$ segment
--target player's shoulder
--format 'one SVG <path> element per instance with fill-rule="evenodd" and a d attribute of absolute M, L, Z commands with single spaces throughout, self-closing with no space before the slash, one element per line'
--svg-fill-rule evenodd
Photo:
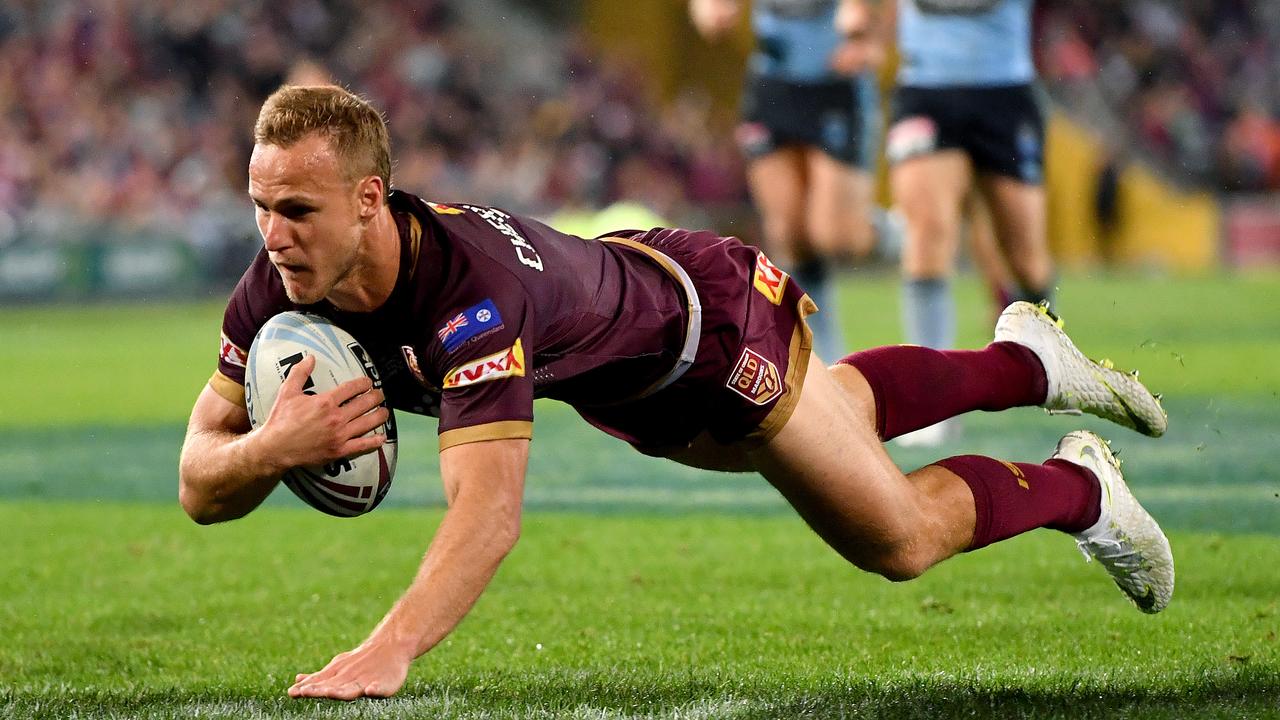
<path fill-rule="evenodd" d="M 394 196 L 400 207 L 408 207 L 424 226 L 424 237 L 429 235 L 432 243 L 439 245 L 452 270 L 464 272 L 473 283 L 504 285 L 514 282 L 523 285 L 545 271 L 546 265 L 538 246 L 554 241 L 554 231 L 531 219 L 496 207 L 467 202 L 435 202 L 400 192 Z"/>

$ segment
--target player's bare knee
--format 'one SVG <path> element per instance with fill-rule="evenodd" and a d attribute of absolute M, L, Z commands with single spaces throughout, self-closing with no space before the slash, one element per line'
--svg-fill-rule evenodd
<path fill-rule="evenodd" d="M 766 236 L 770 253 L 777 253 L 793 261 L 804 261 L 810 259 L 814 253 L 814 248 L 802 225 L 790 221 L 780 220 L 766 223 Z"/>
<path fill-rule="evenodd" d="M 914 579 L 920 576 L 933 564 L 930 556 L 913 546 L 902 544 L 881 552 L 867 563 L 867 566 L 858 565 L 863 569 L 881 576 L 893 582 L 902 582 Z"/>
<path fill-rule="evenodd" d="M 856 258 L 866 255 L 873 247 L 873 233 L 870 224 L 853 218 L 842 222 L 813 222 L 808 232 L 814 246 L 825 254 L 840 257 Z"/>
<path fill-rule="evenodd" d="M 901 582 L 919 577 L 933 564 L 934 558 L 922 538 L 914 537 L 905 527 L 899 532 L 892 532 L 893 538 L 882 538 L 873 542 L 851 539 L 847 542 L 835 541 L 828 535 L 828 542 L 848 561 L 861 570 L 879 575 L 893 582 Z"/>

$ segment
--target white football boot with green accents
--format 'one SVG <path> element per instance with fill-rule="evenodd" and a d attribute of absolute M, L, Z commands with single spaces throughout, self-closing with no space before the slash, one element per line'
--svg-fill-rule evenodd
<path fill-rule="evenodd" d="M 1162 436 L 1167 428 L 1167 416 L 1157 395 L 1153 395 L 1137 378 L 1138 372 L 1126 373 L 1115 370 L 1109 360 L 1096 362 L 1084 356 L 1061 328 L 1062 322 L 1043 306 L 1021 301 L 1009 305 L 1000 315 L 996 327 L 994 340 L 1017 343 L 1031 349 L 1042 363 L 1047 376 L 1048 392 L 1042 407 L 1051 413 L 1077 414 L 1086 413 L 1106 419 L 1152 437 Z"/>
<path fill-rule="evenodd" d="M 1151 614 L 1158 613 L 1168 605 L 1174 589 L 1174 563 L 1168 539 L 1154 519 L 1138 502 L 1123 479 L 1119 461 L 1114 457 L 1106 441 L 1093 433 L 1081 430 L 1069 433 L 1061 439 L 1053 457 L 1085 467 L 1092 471 L 1101 485 L 1101 509 L 1099 518 L 1093 526 L 1075 535 L 1077 545 L 1087 560 L 1095 559 L 1107 570 L 1116 584 L 1141 611 Z"/>

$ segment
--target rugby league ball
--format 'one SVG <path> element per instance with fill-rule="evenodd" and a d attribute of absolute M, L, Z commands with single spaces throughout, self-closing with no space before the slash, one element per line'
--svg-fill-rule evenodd
<path fill-rule="evenodd" d="M 378 371 L 367 352 L 349 333 L 317 315 L 290 311 L 273 316 L 258 332 L 248 354 L 245 385 L 246 403 L 252 426 L 256 429 L 266 422 L 285 378 L 291 369 L 309 355 L 316 356 L 315 367 L 303 390 L 307 395 L 324 393 L 347 381 L 368 376 L 376 388 L 382 385 Z M 397 437 L 394 417 L 389 410 L 388 421 L 368 434 L 386 434 L 387 440 L 377 451 L 321 465 L 296 467 L 286 472 L 281 480 L 295 495 L 314 508 L 334 516 L 353 517 L 367 513 L 380 503 L 390 487 L 397 461 Z"/>

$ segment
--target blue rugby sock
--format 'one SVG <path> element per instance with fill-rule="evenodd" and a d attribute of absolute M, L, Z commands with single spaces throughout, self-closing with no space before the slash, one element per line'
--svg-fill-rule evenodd
<path fill-rule="evenodd" d="M 821 310 L 807 319 L 814 336 L 814 350 L 825 363 L 832 363 L 844 356 L 847 352 L 837 313 L 836 296 L 826 260 L 822 259 L 815 259 L 795 264 L 791 274 Z"/>
<path fill-rule="evenodd" d="M 945 278 L 905 279 L 902 290 L 902 316 L 907 343 L 937 349 L 953 349 L 956 341 L 956 310 L 949 279 Z"/>

